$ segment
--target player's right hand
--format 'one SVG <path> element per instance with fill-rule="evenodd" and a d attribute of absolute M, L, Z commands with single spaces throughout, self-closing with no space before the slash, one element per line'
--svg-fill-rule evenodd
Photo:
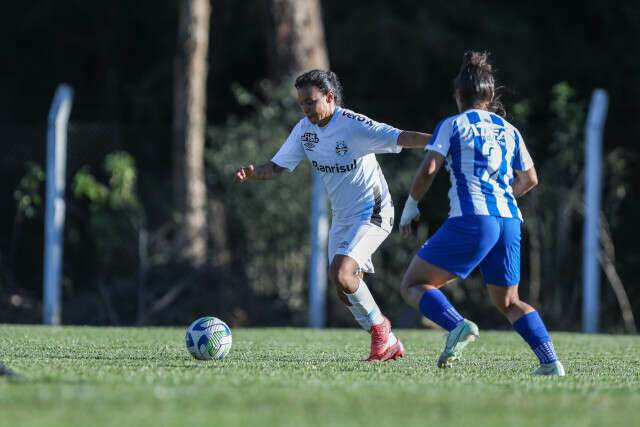
<path fill-rule="evenodd" d="M 248 166 L 237 169 L 234 176 L 234 182 L 239 183 L 241 183 L 247 181 L 253 174 L 255 169 L 253 164 L 248 165 Z"/>

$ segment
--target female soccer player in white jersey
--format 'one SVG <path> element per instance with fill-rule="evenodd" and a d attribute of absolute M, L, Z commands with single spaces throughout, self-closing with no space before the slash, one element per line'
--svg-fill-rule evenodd
<path fill-rule="evenodd" d="M 449 331 L 444 349 L 437 362 L 440 368 L 450 367 L 459 357 L 465 346 L 479 335 L 477 326 L 459 314 L 439 288 L 457 277 L 465 278 L 479 265 L 493 303 L 508 319 L 516 331 L 530 346 L 540 362 L 540 367 L 533 372 L 538 375 L 564 375 L 564 368 L 558 359 L 546 328 L 537 311 L 519 298 L 521 225 L 522 217 L 515 200 L 537 185 L 537 174 L 520 132 L 502 117 L 504 110 L 495 95 L 494 77 L 486 53 L 466 52 L 460 72 L 455 80 L 455 98 L 460 113 L 440 121 L 426 149 L 427 153 L 417 171 L 401 218 L 400 227 L 405 234 L 410 233 L 411 222 L 419 217 L 418 202 L 427 191 L 443 162 L 451 179 L 449 218 L 422 247 L 412 261 L 404 277 L 401 289 L 404 299 L 428 318 Z"/>
<path fill-rule="evenodd" d="M 296 125 L 282 146 L 270 162 L 255 167 L 251 165 L 238 169 L 235 174 L 236 183 L 252 179 L 272 179 L 286 169 L 293 171 L 302 160 L 310 160 L 313 172 L 321 175 L 332 206 L 332 222 L 328 246 L 331 280 L 335 286 L 339 297 L 347 306 L 361 327 L 371 333 L 371 347 L 368 361 L 383 361 L 404 356 L 404 347 L 391 331 L 391 324 L 378 307 L 363 279 L 363 273 L 374 273 L 371 255 L 387 237 L 393 226 L 394 209 L 385 178 L 375 157 L 375 153 L 399 153 L 403 147 L 424 147 L 430 138 L 429 134 L 399 130 L 386 124 L 380 123 L 341 107 L 341 86 L 335 72 L 312 70 L 298 77 L 295 83 L 299 104 L 305 116 Z"/>

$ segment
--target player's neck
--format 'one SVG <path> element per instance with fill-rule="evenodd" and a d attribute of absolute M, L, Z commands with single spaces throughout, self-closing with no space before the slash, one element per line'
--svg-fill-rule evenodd
<path fill-rule="evenodd" d="M 489 111 L 489 104 L 487 103 L 475 103 L 477 104 L 469 105 L 463 105 L 459 108 L 460 112 L 462 112 L 470 110 L 480 110 Z"/>
<path fill-rule="evenodd" d="M 318 121 L 317 126 L 319 127 L 323 127 L 327 125 L 331 120 L 334 114 L 335 114 L 336 108 L 334 104 L 329 112 L 329 114 L 324 118 Z"/>

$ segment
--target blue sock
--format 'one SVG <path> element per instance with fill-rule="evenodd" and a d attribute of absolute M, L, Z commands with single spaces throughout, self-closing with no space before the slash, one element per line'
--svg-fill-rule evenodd
<path fill-rule="evenodd" d="M 542 320 L 537 311 L 533 311 L 524 315 L 512 325 L 515 330 L 529 345 L 541 363 L 551 363 L 559 360 L 554 349 L 553 344 L 546 328 Z"/>
<path fill-rule="evenodd" d="M 422 314 L 443 328 L 449 331 L 453 330 L 458 324 L 464 320 L 463 318 L 451 304 L 443 293 L 437 289 L 428 289 L 423 295 L 419 304 L 419 309 Z"/>

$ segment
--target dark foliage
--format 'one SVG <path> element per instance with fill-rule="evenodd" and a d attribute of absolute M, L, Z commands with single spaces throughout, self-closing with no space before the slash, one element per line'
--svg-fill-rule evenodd
<path fill-rule="evenodd" d="M 39 322 L 42 268 L 42 190 L 35 165 L 44 166 L 45 119 L 56 84 L 65 81 L 76 89 L 69 134 L 68 183 L 83 169 L 106 187 L 113 175 L 102 169 L 106 156 L 117 151 L 129 152 L 135 161 L 135 205 L 96 210 L 95 200 L 74 197 L 69 189 L 64 272 L 65 321 L 76 323 L 188 323 L 192 316 L 214 311 L 238 324 L 304 324 L 308 216 L 309 178 L 306 166 L 275 183 L 241 189 L 230 186 L 230 172 L 238 164 L 268 160 L 299 115 L 287 88 L 276 88 L 262 82 L 267 74 L 266 19 L 259 1 L 212 0 L 208 118 L 211 125 L 207 153 L 211 264 L 196 274 L 172 263 L 171 235 L 175 231 L 169 197 L 173 74 L 177 13 L 174 1 L 38 1 L 3 4 L 2 23 L 7 36 L 0 41 L 5 59 L 0 83 L 5 102 L 0 105 L 3 141 L 0 225 L 0 321 Z M 604 209 L 617 251 L 616 265 L 636 312 L 640 312 L 638 227 L 640 171 L 633 166 L 639 159 L 637 118 L 640 114 L 640 5 L 630 0 L 609 4 L 592 0 L 573 5 L 542 0 L 534 4 L 499 1 L 481 6 L 472 1 L 438 2 L 359 0 L 350 2 L 325 0 L 323 15 L 331 65 L 343 82 L 346 107 L 405 129 L 431 130 L 439 119 L 456 111 L 451 88 L 465 50 L 490 50 L 510 119 L 520 125 L 542 174 L 539 195 L 526 201 L 526 212 L 544 227 L 541 308 L 548 312 L 552 326 L 573 329 L 579 325 L 581 218 L 575 211 L 560 224 L 566 194 L 581 177 L 581 125 L 592 89 L 607 88 L 611 100 L 605 138 L 607 160 Z M 418 318 L 401 303 L 396 289 L 403 270 L 418 242 L 407 242 L 394 234 L 376 257 L 379 273 L 371 281 L 373 290 L 392 317 L 405 325 L 416 324 Z M 482 287 L 473 279 L 451 289 L 451 297 L 469 314 L 496 328 L 504 322 L 490 309 Z M 421 153 L 415 152 L 380 158 L 399 209 Z M 424 222 L 418 234 L 423 238 L 446 218 L 446 180 L 440 177 L 424 209 Z M 622 329 L 618 306 L 607 284 L 603 284 L 604 325 L 610 330 Z M 333 299 L 331 321 L 335 325 L 353 324 Z M 571 94 L 556 92 L 562 80 Z M 523 296 L 529 292 L 529 281 L 523 280 Z"/>

